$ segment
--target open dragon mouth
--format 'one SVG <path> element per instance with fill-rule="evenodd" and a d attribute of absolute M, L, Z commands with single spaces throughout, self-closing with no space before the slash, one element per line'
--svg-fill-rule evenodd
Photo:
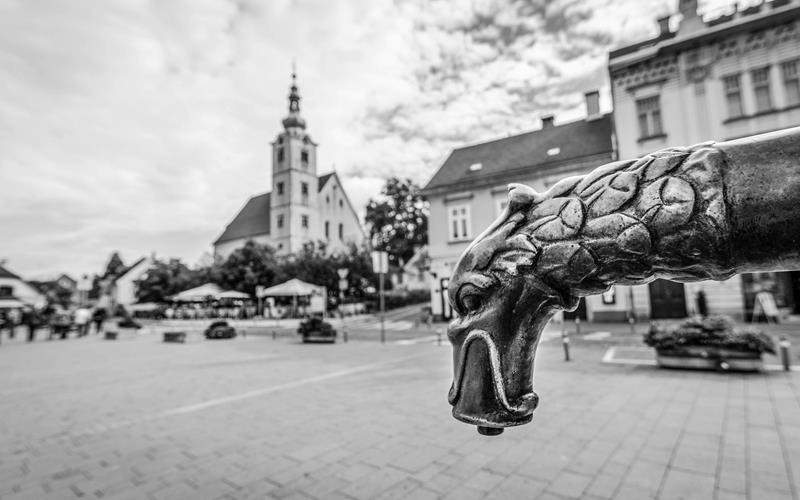
<path fill-rule="evenodd" d="M 500 356 L 494 341 L 485 330 L 472 330 L 466 337 L 460 349 L 453 382 L 447 399 L 453 407 L 453 416 L 459 420 L 479 426 L 479 431 L 484 434 L 499 434 L 503 427 L 519 425 L 529 422 L 538 403 L 538 396 L 532 390 L 513 400 L 509 399 L 504 381 Z M 466 362 L 473 357 L 471 365 Z"/>

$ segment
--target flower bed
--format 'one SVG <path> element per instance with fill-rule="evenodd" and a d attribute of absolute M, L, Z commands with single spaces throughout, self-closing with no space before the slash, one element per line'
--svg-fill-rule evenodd
<path fill-rule="evenodd" d="M 712 316 L 704 318 L 692 318 L 676 326 L 659 323 L 653 323 L 643 339 L 646 344 L 656 349 L 658 365 L 663 367 L 705 369 L 740 370 L 754 371 L 762 369 L 761 357 L 764 352 L 775 353 L 775 345 L 771 338 L 762 332 L 751 329 L 735 330 L 732 319 L 722 316 Z"/>
<path fill-rule="evenodd" d="M 298 330 L 298 334 L 301 334 L 303 343 L 334 343 L 336 338 L 337 333 L 330 323 L 324 321 L 318 317 L 312 317 L 300 323 Z"/>

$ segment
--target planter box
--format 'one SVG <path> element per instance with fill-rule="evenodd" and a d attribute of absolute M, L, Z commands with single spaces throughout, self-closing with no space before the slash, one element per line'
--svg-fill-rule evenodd
<path fill-rule="evenodd" d="M 672 350 L 656 349 L 656 359 L 658 366 L 668 368 L 734 371 L 761 371 L 763 367 L 763 362 L 759 353 L 708 346 L 688 346 Z"/>
<path fill-rule="evenodd" d="M 335 343 L 336 337 L 335 331 L 333 335 L 328 334 L 324 334 L 321 332 L 310 332 L 306 334 L 302 334 L 302 339 L 303 343 Z"/>
<path fill-rule="evenodd" d="M 107 340 L 117 340 L 119 334 L 115 331 L 105 331 L 104 334 L 104 338 Z"/>
<path fill-rule="evenodd" d="M 186 337 L 186 332 L 164 332 L 163 337 L 163 342 L 172 343 L 185 343 Z"/>

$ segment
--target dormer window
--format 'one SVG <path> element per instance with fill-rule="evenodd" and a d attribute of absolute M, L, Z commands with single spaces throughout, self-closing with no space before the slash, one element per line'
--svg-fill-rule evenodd
<path fill-rule="evenodd" d="M 560 154 L 560 147 L 555 147 L 547 150 L 547 155 L 550 156 L 555 156 L 559 154 Z"/>
<path fill-rule="evenodd" d="M 482 163 L 478 162 L 476 163 L 474 163 L 469 166 L 469 171 L 473 172 L 480 171 L 482 168 Z"/>

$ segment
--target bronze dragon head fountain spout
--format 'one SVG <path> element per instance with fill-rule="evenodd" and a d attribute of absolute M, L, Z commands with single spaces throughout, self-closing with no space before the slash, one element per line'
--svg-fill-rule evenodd
<path fill-rule="evenodd" d="M 746 270 L 798 267 L 800 244 L 800 129 L 729 142 L 665 149 L 636 160 L 607 163 L 586 175 L 566 178 L 542 193 L 520 184 L 509 185 L 507 209 L 463 253 L 450 280 L 449 297 L 456 315 L 447 332 L 453 346 L 454 379 L 448 396 L 456 419 L 477 425 L 481 434 L 498 435 L 503 428 L 530 422 L 539 399 L 533 388 L 534 357 L 541 332 L 556 310 L 575 310 L 580 297 L 604 292 L 615 284 L 642 284 L 659 277 L 680 281 L 720 280 Z"/>

